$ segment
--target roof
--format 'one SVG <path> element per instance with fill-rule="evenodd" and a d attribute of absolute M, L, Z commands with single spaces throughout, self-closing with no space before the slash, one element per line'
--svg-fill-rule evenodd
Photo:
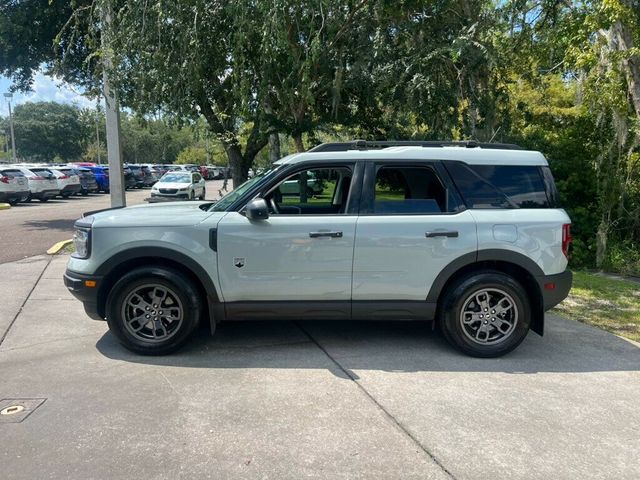
<path fill-rule="evenodd" d="M 445 144 L 444 146 L 429 145 L 430 149 L 420 145 L 383 146 L 382 148 L 368 149 L 350 149 L 319 151 L 314 149 L 306 152 L 289 155 L 277 161 L 276 164 L 292 164 L 309 161 L 361 160 L 378 161 L 439 160 L 453 160 L 462 161 L 469 164 L 488 165 L 526 165 L 545 166 L 549 164 L 542 153 L 536 151 L 506 148 L 489 148 L 488 144 L 470 147 L 462 145 L 455 145 Z"/>

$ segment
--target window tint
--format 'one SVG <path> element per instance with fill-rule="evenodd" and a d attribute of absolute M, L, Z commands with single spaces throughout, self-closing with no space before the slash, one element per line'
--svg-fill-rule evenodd
<path fill-rule="evenodd" d="M 520 208 L 548 208 L 549 204 L 540 170 L 538 166 L 502 166 L 474 165 L 471 168 L 509 198 L 510 201 Z"/>
<path fill-rule="evenodd" d="M 10 178 L 20 177 L 24 177 L 25 176 L 23 172 L 19 170 L 0 170 L 0 175 L 3 175 Z"/>
<path fill-rule="evenodd" d="M 351 184 L 351 170 L 345 166 L 336 168 L 321 168 L 305 170 L 289 176 L 267 195 L 266 199 L 271 208 L 273 214 L 284 214 L 288 215 L 297 214 L 308 215 L 327 214 L 342 214 L 346 212 L 347 202 Z"/>
<path fill-rule="evenodd" d="M 446 212 L 447 208 L 446 204 L 447 192 L 433 170 L 425 167 L 385 167 L 379 169 L 376 176 L 374 206 L 374 212 L 380 214 L 430 214 Z"/>

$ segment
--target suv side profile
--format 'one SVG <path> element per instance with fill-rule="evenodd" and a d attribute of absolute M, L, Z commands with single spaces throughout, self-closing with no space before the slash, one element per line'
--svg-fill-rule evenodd
<path fill-rule="evenodd" d="M 544 312 L 563 300 L 570 290 L 573 275 L 567 269 L 571 219 L 558 205 L 558 195 L 546 160 L 541 153 L 509 145 L 468 142 L 353 142 L 321 145 L 307 152 L 287 156 L 216 202 L 185 202 L 145 205 L 90 213 L 76 222 L 75 246 L 64 276 L 65 285 L 83 304 L 90 318 L 106 319 L 113 334 L 128 349 L 143 354 L 167 354 L 183 346 L 202 318 L 209 323 L 212 333 L 221 321 L 265 319 L 372 320 L 419 320 L 435 322 L 450 343 L 468 355 L 493 358 L 511 351 L 523 341 L 530 329 L 542 336 L 544 329 Z"/>

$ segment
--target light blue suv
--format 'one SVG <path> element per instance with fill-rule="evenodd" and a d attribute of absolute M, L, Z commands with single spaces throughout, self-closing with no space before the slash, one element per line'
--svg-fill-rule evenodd
<path fill-rule="evenodd" d="M 241 185 L 218 202 L 186 202 L 140 206 L 92 213 L 76 222 L 75 249 L 64 277 L 68 289 L 82 301 L 89 316 L 107 320 L 110 330 L 126 348 L 142 354 L 168 354 L 183 345 L 201 320 L 209 323 L 212 333 L 221 321 L 265 319 L 398 320 L 435 321 L 452 344 L 467 354 L 489 358 L 507 353 L 521 343 L 530 329 L 543 335 L 545 311 L 565 298 L 571 286 L 572 274 L 567 269 L 570 219 L 558 205 L 557 192 L 544 155 L 509 145 L 468 142 L 352 142 L 324 145 L 277 161 L 270 170 Z M 319 187 L 307 196 L 310 178 Z M 282 191 L 297 181 L 297 191 Z"/>

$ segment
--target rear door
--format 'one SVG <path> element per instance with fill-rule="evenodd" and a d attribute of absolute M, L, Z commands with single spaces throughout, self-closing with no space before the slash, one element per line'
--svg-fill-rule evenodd
<path fill-rule="evenodd" d="M 368 163 L 363 186 L 363 202 L 356 230 L 353 275 L 353 318 L 397 317 L 422 318 L 432 315 L 435 306 L 425 304 L 426 297 L 436 277 L 449 263 L 466 254 L 474 254 L 477 249 L 477 237 L 475 221 L 463 205 L 446 172 L 438 162 L 405 163 L 391 162 Z"/>

